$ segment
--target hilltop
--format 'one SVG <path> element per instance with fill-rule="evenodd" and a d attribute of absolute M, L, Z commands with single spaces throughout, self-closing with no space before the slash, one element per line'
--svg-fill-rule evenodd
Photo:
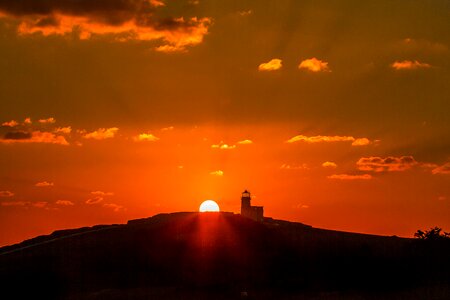
<path fill-rule="evenodd" d="M 148 299 L 251 298 L 350 299 L 371 298 L 396 299 L 400 298 L 419 299 L 425 298 L 446 299 L 450 294 L 450 243 L 446 241 L 422 241 L 411 239 L 343 232 L 314 228 L 304 224 L 264 218 L 264 222 L 256 222 L 232 213 L 185 213 L 160 214 L 149 218 L 132 220 L 125 224 L 103 225 L 58 231 L 46 236 L 37 237 L 15 245 L 0 248 L 0 281 L 4 287 L 2 293 L 19 297 L 45 295 L 47 299 Z"/>

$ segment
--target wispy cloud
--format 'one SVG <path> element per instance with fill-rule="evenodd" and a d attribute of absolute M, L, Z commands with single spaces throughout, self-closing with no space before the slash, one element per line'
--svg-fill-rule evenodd
<path fill-rule="evenodd" d="M 107 203 L 103 204 L 103 206 L 104 207 L 108 208 L 113 209 L 114 212 L 118 212 L 123 210 L 125 209 L 124 206 L 113 203 Z"/>
<path fill-rule="evenodd" d="M 237 144 L 244 145 L 254 144 L 253 143 L 253 141 L 248 139 L 240 141 L 238 141 Z"/>
<path fill-rule="evenodd" d="M 85 201 L 85 203 L 90 205 L 95 204 L 97 204 L 101 202 L 106 198 L 104 197 L 112 196 L 115 194 L 111 192 L 95 191 L 91 192 L 91 194 L 95 197 L 89 199 Z"/>
<path fill-rule="evenodd" d="M 159 140 L 161 139 L 157 137 L 150 133 L 142 133 L 137 136 L 133 137 L 133 140 L 137 142 L 147 141 L 150 142 L 154 142 Z"/>
<path fill-rule="evenodd" d="M 352 142 L 352 146 L 362 146 L 370 144 L 370 140 L 366 138 L 356 138 L 352 136 L 321 136 L 323 135 L 313 136 L 298 135 L 293 137 L 286 141 L 288 143 L 293 143 L 302 141 L 307 143 L 311 143 L 334 142 Z"/>
<path fill-rule="evenodd" d="M 221 170 L 218 170 L 210 172 L 210 175 L 217 176 L 223 176 L 224 174 L 225 173 Z"/>
<path fill-rule="evenodd" d="M 273 58 L 275 59 L 271 59 L 269 62 L 263 63 L 262 63 L 258 66 L 258 70 L 261 71 L 274 71 L 278 70 L 282 68 L 282 61 L 281 59 Z"/>
<path fill-rule="evenodd" d="M 55 202 L 57 205 L 66 206 L 72 206 L 75 204 L 72 201 L 68 200 L 58 200 Z"/>
<path fill-rule="evenodd" d="M 355 175 L 345 174 L 334 174 L 326 177 L 329 179 L 344 180 L 369 180 L 373 178 L 370 174 Z"/>
<path fill-rule="evenodd" d="M 67 141 L 64 136 L 53 134 L 55 133 L 49 132 L 34 131 L 30 133 L 26 131 L 13 131 L 5 134 L 3 138 L 4 139 L 0 139 L 0 143 L 10 144 L 15 143 L 44 143 L 64 145 L 70 145 Z"/>
<path fill-rule="evenodd" d="M 333 162 L 327 161 L 323 163 L 322 162 L 322 167 L 329 168 L 336 168 L 337 166 L 337 164 Z"/>
<path fill-rule="evenodd" d="M 42 124 L 52 124 L 56 122 L 56 120 L 52 117 L 45 119 L 40 119 L 38 122 Z"/>
<path fill-rule="evenodd" d="M 0 197 L 13 197 L 14 195 L 14 193 L 8 190 L 3 190 L 5 191 L 0 191 Z"/>
<path fill-rule="evenodd" d="M 450 174 L 450 162 L 448 162 L 444 164 L 435 168 L 432 170 L 432 174 Z"/>
<path fill-rule="evenodd" d="M 31 206 L 38 208 L 43 208 L 47 207 L 48 202 L 44 201 L 40 201 L 32 203 L 31 202 Z"/>
<path fill-rule="evenodd" d="M 304 164 L 282 164 L 280 167 L 280 169 L 289 170 L 308 170 L 309 168 L 307 164 L 303 163 Z"/>
<path fill-rule="evenodd" d="M 114 193 L 112 192 L 95 191 L 92 191 L 91 194 L 97 196 L 103 196 L 101 197 L 108 196 L 114 196 Z"/>
<path fill-rule="evenodd" d="M 400 171 L 404 171 L 409 169 L 418 164 L 418 162 L 411 156 L 406 156 L 396 157 L 390 156 L 385 158 L 379 157 L 363 157 L 358 160 L 356 164 L 359 170 L 367 171 L 380 172 Z"/>
<path fill-rule="evenodd" d="M 331 72 L 331 71 L 328 65 L 328 62 L 323 61 L 314 57 L 313 58 L 302 60 L 298 67 L 300 69 L 304 69 L 308 70 L 312 72 Z"/>
<path fill-rule="evenodd" d="M 42 181 L 44 182 L 39 182 L 34 185 L 37 187 L 47 187 L 54 186 L 54 183 L 52 182 Z"/>
<path fill-rule="evenodd" d="M 20 124 L 17 121 L 13 120 L 10 121 L 4 122 L 3 121 L 2 126 L 9 127 L 14 127 Z"/>
<path fill-rule="evenodd" d="M 161 10 L 165 2 L 158 0 L 114 0 L 104 1 L 101 6 L 95 1 L 88 0 L 68 1 L 45 1 L 23 0 L 20 5 L 15 1 L 0 1 L 0 17 L 18 22 L 17 33 L 23 36 L 39 34 L 43 36 L 57 35 L 61 36 L 68 35 L 76 36 L 80 39 L 86 40 L 92 37 L 106 36 L 117 42 L 123 42 L 135 40 L 160 42 L 162 47 L 167 46 L 180 51 L 185 51 L 187 47 L 201 44 L 208 31 L 213 19 L 206 17 L 200 18 L 192 16 L 169 16 L 166 10 Z M 186 10 L 186 14 L 192 15 Z"/>
<path fill-rule="evenodd" d="M 113 138 L 119 130 L 119 128 L 115 127 L 111 127 L 113 128 L 99 128 L 98 130 L 88 133 L 84 134 L 83 138 L 84 137 L 86 139 L 90 139 L 101 140 L 106 139 Z"/>
<path fill-rule="evenodd" d="M 7 201 L 3 202 L 0 202 L 0 205 L 3 206 L 25 206 L 29 204 L 29 202 L 23 201 Z"/>
<path fill-rule="evenodd" d="M 226 150 L 235 149 L 236 147 L 236 145 L 229 145 L 222 142 L 218 144 L 215 144 L 211 145 L 211 148 L 218 149 Z"/>
<path fill-rule="evenodd" d="M 371 143 L 369 139 L 365 138 L 359 138 L 355 139 L 352 143 L 352 146 L 365 146 L 370 144 Z"/>
<path fill-rule="evenodd" d="M 391 64 L 391 67 L 396 70 L 409 70 L 420 69 L 429 68 L 433 67 L 431 65 L 427 63 L 423 63 L 416 60 L 413 61 L 409 60 L 406 60 L 402 61 L 395 61 L 395 62 Z"/>
<path fill-rule="evenodd" d="M 70 134 L 72 130 L 71 126 L 66 126 L 68 127 L 59 127 L 54 130 L 55 133 L 66 134 Z"/>

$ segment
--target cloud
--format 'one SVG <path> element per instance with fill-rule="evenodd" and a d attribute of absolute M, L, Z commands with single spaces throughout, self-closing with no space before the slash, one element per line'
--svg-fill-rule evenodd
<path fill-rule="evenodd" d="M 160 140 L 161 139 L 157 137 L 152 134 L 148 133 L 143 133 L 133 138 L 133 140 L 138 142 L 143 141 L 148 141 L 152 142 Z"/>
<path fill-rule="evenodd" d="M 310 137 L 303 135 L 297 135 L 286 141 L 288 143 L 292 143 L 296 142 L 303 141 L 307 143 L 311 143 L 332 142 L 343 142 L 350 141 L 352 142 L 352 146 L 361 146 L 370 144 L 370 140 L 366 138 L 355 138 L 352 136 L 324 136 L 320 135 L 316 136 L 310 136 Z"/>
<path fill-rule="evenodd" d="M 64 145 L 69 145 L 65 137 L 49 132 L 34 131 L 34 132 L 19 131 L 10 132 L 6 133 L 3 139 L 0 139 L 0 143 L 4 143 L 8 144 L 13 143 L 44 143 Z"/>
<path fill-rule="evenodd" d="M 395 62 L 391 64 L 391 67 L 396 70 L 411 70 L 425 68 L 429 68 L 433 67 L 429 64 L 427 63 L 422 63 L 416 60 L 415 61 L 405 60 L 403 61 L 395 61 Z"/>
<path fill-rule="evenodd" d="M 229 145 L 222 142 L 218 143 L 220 144 L 215 144 L 211 145 L 211 148 L 225 150 L 235 149 L 236 147 L 236 145 Z"/>
<path fill-rule="evenodd" d="M 253 14 L 253 11 L 249 9 L 249 10 L 238 11 L 238 13 L 237 11 L 238 15 L 243 17 L 248 16 Z"/>
<path fill-rule="evenodd" d="M 42 124 L 52 124 L 56 122 L 56 120 L 52 117 L 45 119 L 40 119 L 38 122 Z"/>
<path fill-rule="evenodd" d="M 71 126 L 66 126 L 68 127 L 60 127 L 55 129 L 54 132 L 57 133 L 66 134 L 70 134 L 72 130 Z"/>
<path fill-rule="evenodd" d="M 68 200 L 57 200 L 56 203 L 57 205 L 66 206 L 72 206 L 75 204 L 72 201 Z"/>
<path fill-rule="evenodd" d="M 440 166 L 439 166 L 435 168 L 432 170 L 432 174 L 450 174 L 450 162 L 448 162 Z"/>
<path fill-rule="evenodd" d="M 104 200 L 104 198 L 99 196 L 98 197 L 94 197 L 86 200 L 85 203 L 89 205 L 95 204 L 99 203 Z"/>
<path fill-rule="evenodd" d="M 280 169 L 289 170 L 298 170 L 302 169 L 304 170 L 308 170 L 309 168 L 307 164 L 303 163 L 303 164 L 296 165 L 282 164 L 280 167 Z"/>
<path fill-rule="evenodd" d="M 237 144 L 244 145 L 253 144 L 253 141 L 248 139 L 245 140 L 239 141 L 238 140 Z"/>
<path fill-rule="evenodd" d="M 174 126 L 171 126 L 167 127 L 161 128 L 161 131 L 170 131 L 174 129 Z"/>
<path fill-rule="evenodd" d="M 54 186 L 54 183 L 52 182 L 42 181 L 44 182 L 39 182 L 34 185 L 37 187 L 45 187 Z"/>
<path fill-rule="evenodd" d="M 90 205 L 95 204 L 97 204 L 101 202 L 108 196 L 112 196 L 115 194 L 111 192 L 95 191 L 91 192 L 91 194 L 96 197 L 94 197 L 89 199 L 85 201 L 85 203 Z"/>
<path fill-rule="evenodd" d="M 223 176 L 224 174 L 225 173 L 221 170 L 218 170 L 210 172 L 210 175 L 219 176 Z"/>
<path fill-rule="evenodd" d="M 304 60 L 299 64 L 298 68 L 300 69 L 304 69 L 308 70 L 312 72 L 331 72 L 330 68 L 328 66 L 328 62 L 325 62 L 314 57 L 309 59 Z"/>
<path fill-rule="evenodd" d="M 40 201 L 30 204 L 34 207 L 39 208 L 43 208 L 47 206 L 48 202 L 44 201 Z"/>
<path fill-rule="evenodd" d="M 372 179 L 372 176 L 369 174 L 356 175 L 342 174 L 334 174 L 326 177 L 330 179 L 345 180 L 368 180 Z"/>
<path fill-rule="evenodd" d="M 30 203 L 29 202 L 21 201 L 9 201 L 5 202 L 1 202 L 0 205 L 3 206 L 25 206 Z"/>
<path fill-rule="evenodd" d="M 293 206 L 293 208 L 298 209 L 308 209 L 310 206 L 306 204 L 302 204 L 300 203 L 298 204 Z"/>
<path fill-rule="evenodd" d="M 442 43 L 430 41 L 429 40 L 421 39 L 405 38 L 400 42 L 402 52 L 406 51 L 404 50 L 409 50 L 413 52 L 419 52 L 438 53 L 448 52 L 448 47 Z"/>
<path fill-rule="evenodd" d="M 29 118 L 25 118 L 23 123 L 26 124 L 32 124 L 31 118 L 27 117 Z"/>
<path fill-rule="evenodd" d="M 106 203 L 102 205 L 104 206 L 102 207 L 110 208 L 114 210 L 114 212 L 118 212 L 122 210 L 124 210 L 124 206 L 123 206 L 117 204 L 111 203 Z"/>
<path fill-rule="evenodd" d="M 380 172 L 401 171 L 405 171 L 418 164 L 418 163 L 412 156 L 408 156 L 394 157 L 390 156 L 385 158 L 377 157 L 360 158 L 356 164 L 359 170 L 367 171 Z"/>
<path fill-rule="evenodd" d="M 82 39 L 89 39 L 93 36 L 112 36 L 117 43 L 131 40 L 150 41 L 160 41 L 181 51 L 187 47 L 196 45 L 202 42 L 212 22 L 211 18 L 204 18 L 177 16 L 168 16 L 167 11 L 158 9 L 165 6 L 164 1 L 154 0 L 115 0 L 103 1 L 81 0 L 74 1 L 70 0 L 46 1 L 26 0 L 21 1 L 9 0 L 2 0 L 0 4 L 0 15 L 6 18 L 18 21 L 17 32 L 22 36 L 38 33 L 44 36 L 73 34 Z"/>
<path fill-rule="evenodd" d="M 97 196 L 103 196 L 101 197 L 108 196 L 114 196 L 114 193 L 112 192 L 95 191 L 92 191 L 91 194 Z"/>
<path fill-rule="evenodd" d="M 165 3 L 163 1 L 159 0 L 149 0 L 150 4 L 155 7 L 165 6 Z"/>
<path fill-rule="evenodd" d="M 329 168 L 336 168 L 337 166 L 337 164 L 333 162 L 327 161 L 323 163 L 322 162 L 322 167 Z"/>
<path fill-rule="evenodd" d="M 14 193 L 10 191 L 6 190 L 4 191 L 0 191 L 0 197 L 13 197 L 14 195 Z"/>
<path fill-rule="evenodd" d="M 120 128 L 114 127 L 110 128 L 99 128 L 98 130 L 88 133 L 84 134 L 83 138 L 88 139 L 102 140 L 104 139 L 113 138 L 116 134 Z"/>
<path fill-rule="evenodd" d="M 365 146 L 370 144 L 371 143 L 369 139 L 365 138 L 359 138 L 355 139 L 352 143 L 352 146 Z"/>
<path fill-rule="evenodd" d="M 282 68 L 282 60 L 280 59 L 278 59 L 274 58 L 276 59 L 271 59 L 270 61 L 266 63 L 262 63 L 258 66 L 258 70 L 261 71 L 273 71 L 278 70 Z"/>
<path fill-rule="evenodd" d="M 2 123 L 2 126 L 9 127 L 14 127 L 20 124 L 17 121 L 13 120 L 12 120 L 7 122 Z"/>

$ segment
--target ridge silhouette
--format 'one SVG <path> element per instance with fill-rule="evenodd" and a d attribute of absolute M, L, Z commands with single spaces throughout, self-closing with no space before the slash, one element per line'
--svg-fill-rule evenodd
<path fill-rule="evenodd" d="M 444 299 L 449 295 L 450 269 L 450 243 L 446 240 L 429 242 L 421 240 L 343 232 L 314 228 L 304 224 L 266 218 L 261 223 L 232 213 L 182 213 L 160 214 L 149 218 L 132 220 L 126 224 L 104 225 L 59 231 L 14 245 L 0 248 L 0 279 L 3 295 L 12 295 L 14 299 L 44 295 L 46 299 L 208 299 L 251 298 L 264 299 L 298 297 L 304 299 L 336 299 L 340 295 L 371 295 L 375 292 L 384 299 L 397 299 L 399 294 L 414 291 L 413 295 L 435 295 L 434 299 Z M 405 295 L 410 299 L 423 299 L 428 297 L 416 298 Z"/>

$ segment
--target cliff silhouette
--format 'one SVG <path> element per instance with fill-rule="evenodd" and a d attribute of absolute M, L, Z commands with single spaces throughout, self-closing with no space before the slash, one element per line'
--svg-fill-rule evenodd
<path fill-rule="evenodd" d="M 256 222 L 236 214 L 222 213 L 183 213 L 161 214 L 145 219 L 131 220 L 127 224 L 105 225 L 58 231 L 46 236 L 37 237 L 15 245 L 0 248 L 0 278 L 2 299 L 224 299 L 450 299 L 450 242 L 446 240 L 433 241 L 342 232 L 315 228 L 304 224 L 264 218 L 264 222 Z"/>

